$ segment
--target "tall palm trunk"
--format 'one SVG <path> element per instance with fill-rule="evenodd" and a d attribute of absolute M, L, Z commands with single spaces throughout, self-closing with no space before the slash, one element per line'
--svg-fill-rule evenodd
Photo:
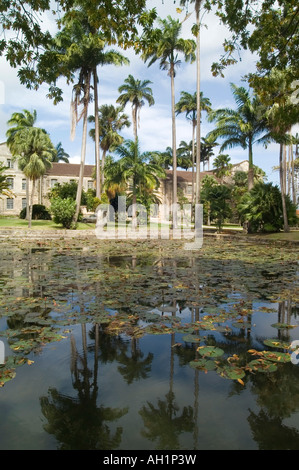
<path fill-rule="evenodd" d="M 137 111 L 137 107 L 135 104 L 132 109 L 132 114 L 133 126 L 134 136 L 135 144 L 137 141 Z"/>
<path fill-rule="evenodd" d="M 254 184 L 254 172 L 253 159 L 253 155 L 252 140 L 253 139 L 249 138 L 248 147 L 248 161 L 249 165 L 248 172 L 248 191 L 249 191 L 253 188 Z"/>
<path fill-rule="evenodd" d="M 195 201 L 198 205 L 200 201 L 200 157 L 201 149 L 200 145 L 201 133 L 201 126 L 200 119 L 201 113 L 200 90 L 200 14 L 201 0 L 196 0 L 195 8 L 196 14 L 196 25 L 198 29 L 196 39 L 196 59 L 197 81 L 197 116 L 196 139 L 197 144 L 196 149 L 196 196 Z"/>
<path fill-rule="evenodd" d="M 194 174 L 195 156 L 195 135 L 196 125 L 193 121 L 192 136 L 192 195 L 191 200 L 192 206 L 194 203 L 194 185 L 195 187 Z"/>
<path fill-rule="evenodd" d="M 84 93 L 83 104 L 84 108 L 83 113 L 83 129 L 82 133 L 81 156 L 79 178 L 76 199 L 76 208 L 74 217 L 73 222 L 76 224 L 78 220 L 80 209 L 81 200 L 83 188 L 83 182 L 85 162 L 86 151 L 87 133 L 88 111 L 88 107 L 90 94 L 90 72 L 87 72 L 85 79 L 84 88 Z"/>
<path fill-rule="evenodd" d="M 173 162 L 173 228 L 176 229 L 177 227 L 177 212 L 175 209 L 177 201 L 177 165 L 176 142 L 176 133 L 175 110 L 175 100 L 174 77 L 174 65 L 172 64 L 170 69 L 171 85 L 171 92 L 172 114 L 172 140 Z"/>
<path fill-rule="evenodd" d="M 280 178 L 281 193 L 282 199 L 283 218 L 284 224 L 284 232 L 289 232 L 289 228 L 288 221 L 286 205 L 285 194 L 285 187 L 286 189 L 285 180 L 285 159 L 284 144 L 281 143 L 280 146 L 279 160 Z"/>
<path fill-rule="evenodd" d="M 96 177 L 96 197 L 99 198 L 101 197 L 101 180 L 100 159 L 99 135 L 99 117 L 98 112 L 99 114 L 98 103 L 98 79 L 96 66 L 93 71 L 94 85 L 94 103 L 95 125 L 95 155 Z"/>
<path fill-rule="evenodd" d="M 290 150 L 290 158 L 291 176 L 291 180 L 292 196 L 292 200 L 295 205 L 296 203 L 296 197 L 295 178 L 295 173 L 294 162 L 294 158 L 293 145 L 291 144 L 289 148 Z"/>
<path fill-rule="evenodd" d="M 35 179 L 32 179 L 32 187 L 31 198 L 29 211 L 28 228 L 31 228 L 32 224 L 32 220 L 33 204 L 34 200 L 35 184 Z"/>

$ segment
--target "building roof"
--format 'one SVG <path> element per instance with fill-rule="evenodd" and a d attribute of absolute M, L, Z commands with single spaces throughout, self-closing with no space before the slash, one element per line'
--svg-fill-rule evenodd
<path fill-rule="evenodd" d="M 81 164 L 61 163 L 53 163 L 51 168 L 47 173 L 48 176 L 53 177 L 57 176 L 74 177 L 79 177 L 80 165 Z M 93 173 L 94 169 L 94 165 L 86 165 L 85 163 L 84 168 L 84 177 L 87 177 L 92 178 Z"/>
<path fill-rule="evenodd" d="M 192 171 L 187 170 L 177 170 L 177 181 L 183 183 L 192 183 Z M 215 176 L 212 171 L 201 171 L 200 174 L 200 180 L 202 180 L 206 175 Z M 166 176 L 167 180 L 172 179 L 173 171 L 171 170 L 166 170 Z M 196 171 L 194 171 L 194 180 L 195 182 L 196 175 Z"/>

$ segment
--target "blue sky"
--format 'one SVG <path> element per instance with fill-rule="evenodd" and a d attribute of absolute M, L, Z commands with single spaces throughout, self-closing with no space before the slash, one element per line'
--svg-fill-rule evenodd
<path fill-rule="evenodd" d="M 70 140 L 70 113 L 71 87 L 62 79 L 60 83 L 63 89 L 63 102 L 56 106 L 47 97 L 47 86 L 42 86 L 38 91 L 30 91 L 20 84 L 17 77 L 17 70 L 10 67 L 4 58 L 0 58 L 0 142 L 4 142 L 7 128 L 7 121 L 13 112 L 18 112 L 24 109 L 37 111 L 37 126 L 45 128 L 49 133 L 54 145 L 61 142 L 65 150 L 71 157 L 71 162 L 79 162 L 81 149 L 81 137 L 82 121 L 77 125 L 75 140 Z M 135 78 L 151 80 L 155 105 L 150 107 L 146 104 L 141 110 L 139 134 L 141 150 L 157 150 L 164 151 L 171 143 L 170 79 L 165 71 L 160 70 L 158 63 L 149 67 L 130 50 L 123 52 L 130 60 L 130 65 L 121 67 L 105 66 L 98 69 L 99 77 L 99 104 L 116 104 L 116 100 L 119 95 L 118 88 L 131 73 Z M 222 55 L 222 40 L 229 35 L 215 15 L 211 13 L 203 17 L 204 26 L 201 33 L 201 89 L 204 95 L 209 98 L 214 109 L 221 107 L 235 107 L 229 84 L 246 85 L 241 78 L 255 68 L 255 58 L 247 51 L 242 54 L 242 61 L 226 70 L 224 79 L 212 77 L 211 64 Z M 278 144 L 271 144 L 267 150 L 257 144 L 254 148 L 254 163 L 262 168 L 267 173 L 268 181 L 279 182 L 278 171 L 273 171 L 273 167 L 278 164 Z M 180 91 L 194 93 L 196 89 L 196 64 L 181 64 L 175 80 L 176 101 L 180 100 Z M 164 18 L 169 15 L 184 20 L 184 12 L 180 14 L 176 11 L 177 4 L 172 0 L 148 0 L 148 8 L 156 7 L 159 17 Z M 183 114 L 177 117 L 177 147 L 181 140 L 190 141 L 192 137 L 191 125 Z M 232 163 L 237 163 L 247 159 L 247 151 L 239 147 L 225 151 L 230 155 Z M 182 38 L 192 37 L 190 29 L 195 20 L 194 14 L 183 23 Z M 86 164 L 94 164 L 94 144 L 90 137 L 87 144 Z M 208 123 L 203 115 L 201 133 L 203 137 L 212 129 L 213 124 Z M 44 26 L 51 31 L 56 30 L 52 17 L 45 17 Z M 128 140 L 133 138 L 133 126 L 121 133 Z M 131 109 L 129 104 L 125 110 L 131 120 Z M 89 114 L 93 114 L 92 103 Z"/>

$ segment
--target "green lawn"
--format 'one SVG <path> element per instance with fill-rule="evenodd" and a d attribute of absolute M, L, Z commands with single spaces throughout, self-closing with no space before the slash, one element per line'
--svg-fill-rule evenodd
<path fill-rule="evenodd" d="M 28 228 L 28 221 L 22 219 L 10 217 L 0 217 L 0 228 L 24 228 L 24 229 Z M 63 227 L 54 223 L 53 221 L 45 220 L 33 220 L 31 229 L 35 229 L 52 230 L 50 229 L 59 230 L 63 230 Z M 89 230 L 94 229 L 95 225 L 92 224 L 78 223 L 77 229 L 84 230 Z"/>

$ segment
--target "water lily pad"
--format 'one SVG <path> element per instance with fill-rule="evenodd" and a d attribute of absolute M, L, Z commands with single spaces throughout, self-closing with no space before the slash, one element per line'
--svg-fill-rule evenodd
<path fill-rule="evenodd" d="M 260 372 L 265 373 L 270 372 L 274 372 L 278 369 L 277 368 L 276 364 L 270 361 L 257 359 L 248 363 L 247 368 L 252 372 Z"/>
<path fill-rule="evenodd" d="M 196 350 L 198 351 L 200 355 L 204 356 L 213 357 L 219 357 L 223 355 L 224 353 L 224 351 L 220 348 L 213 346 L 201 346 Z"/>
<path fill-rule="evenodd" d="M 187 334 L 188 335 L 184 335 L 182 339 L 186 342 L 192 343 L 196 343 L 200 342 L 201 338 L 201 337 L 197 335 Z"/>
<path fill-rule="evenodd" d="M 243 368 L 230 364 L 229 364 L 218 368 L 217 370 L 220 375 L 225 378 L 233 380 L 240 380 L 245 376 L 245 372 Z"/>
<path fill-rule="evenodd" d="M 298 325 L 291 325 L 284 323 L 274 323 L 276 324 L 272 324 L 271 326 L 278 329 L 290 329 L 298 327 Z"/>
<path fill-rule="evenodd" d="M 207 370 L 209 371 L 214 370 L 216 369 L 216 365 L 214 361 L 213 360 L 205 359 L 199 359 L 189 362 L 190 367 L 197 369 L 203 370 Z"/>
<path fill-rule="evenodd" d="M 289 343 L 282 342 L 276 339 L 268 339 L 264 341 L 264 343 L 267 347 L 268 346 L 275 348 L 282 349 L 288 349 L 289 347 Z"/>
<path fill-rule="evenodd" d="M 279 363 L 283 363 L 290 362 L 291 358 L 290 354 L 286 353 L 275 352 L 269 351 L 263 351 L 263 356 L 270 361 L 271 361 Z"/>

